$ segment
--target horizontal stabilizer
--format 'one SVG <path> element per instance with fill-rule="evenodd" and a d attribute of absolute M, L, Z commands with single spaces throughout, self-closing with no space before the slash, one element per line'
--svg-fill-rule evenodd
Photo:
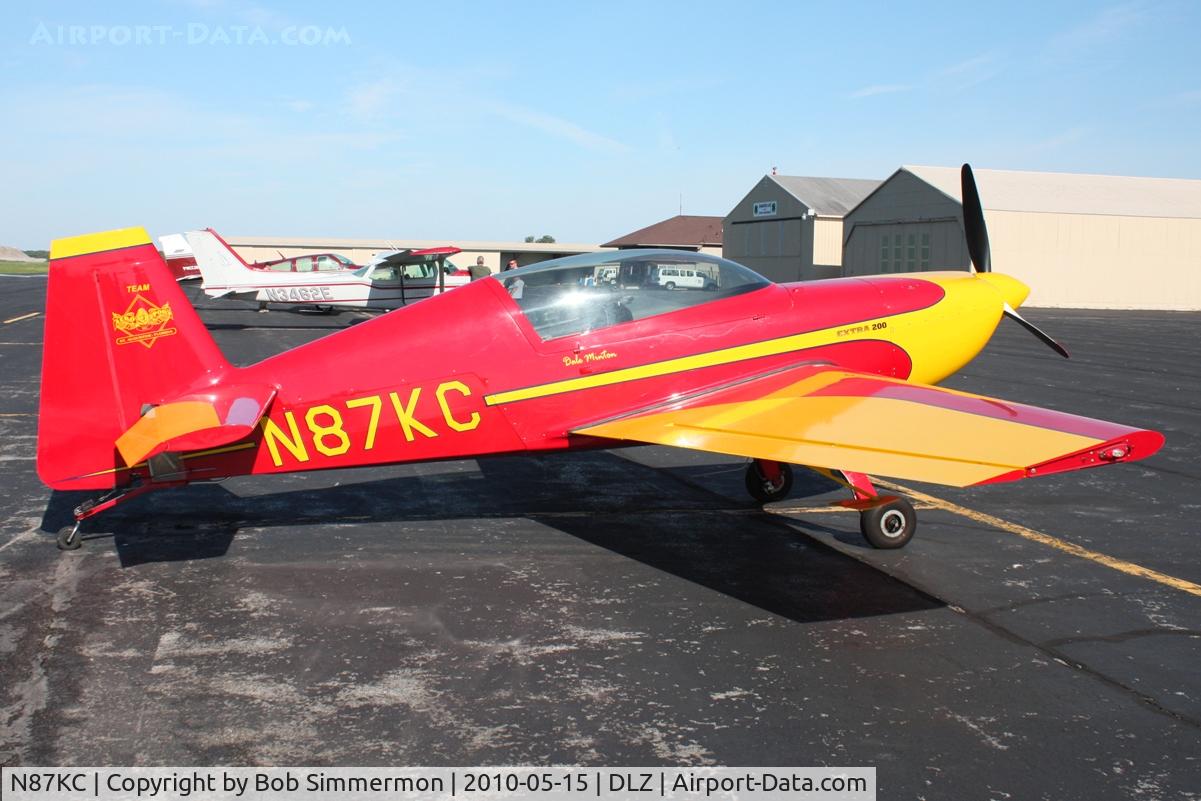
<path fill-rule="evenodd" d="M 132 466 L 162 452 L 182 453 L 209 449 L 236 442 L 250 436 L 277 392 L 273 386 L 228 385 L 181 397 L 151 408 L 116 440 L 116 446 L 127 466 Z"/>
<path fill-rule="evenodd" d="M 770 374 L 679 401 L 576 429 L 572 433 L 656 444 L 958 486 L 997 482 L 1145 458 L 1160 449 L 1164 438 L 1159 433 L 927 385 L 815 365 Z"/>

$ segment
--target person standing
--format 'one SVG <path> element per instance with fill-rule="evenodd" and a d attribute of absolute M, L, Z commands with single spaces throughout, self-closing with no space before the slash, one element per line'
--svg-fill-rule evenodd
<path fill-rule="evenodd" d="M 490 276 L 491 272 L 484 262 L 484 258 L 482 255 L 477 257 L 475 264 L 468 268 L 472 281 Z"/>

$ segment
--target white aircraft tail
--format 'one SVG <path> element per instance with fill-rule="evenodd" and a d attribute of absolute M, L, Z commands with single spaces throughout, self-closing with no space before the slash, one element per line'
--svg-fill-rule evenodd
<path fill-rule="evenodd" d="M 244 290 L 239 288 L 245 287 L 254 276 L 247 263 L 211 228 L 200 231 L 190 231 L 183 234 L 192 250 L 203 280 L 203 287 L 207 295 L 218 297 Z"/>
<path fill-rule="evenodd" d="M 192 251 L 183 234 L 166 234 L 159 237 L 162 253 L 166 259 L 180 257 L 193 256 Z"/>

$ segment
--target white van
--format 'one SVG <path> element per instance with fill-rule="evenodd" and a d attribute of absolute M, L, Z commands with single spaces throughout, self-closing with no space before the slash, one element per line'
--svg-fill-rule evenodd
<path fill-rule="evenodd" d="M 657 273 L 657 284 L 667 289 L 684 288 L 695 288 L 700 289 L 716 287 L 715 282 L 705 274 L 691 268 L 670 266 L 659 266 Z"/>

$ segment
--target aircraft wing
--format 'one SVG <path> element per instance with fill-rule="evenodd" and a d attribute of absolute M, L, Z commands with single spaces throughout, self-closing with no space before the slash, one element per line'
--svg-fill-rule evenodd
<path fill-rule="evenodd" d="M 993 483 L 1145 458 L 1162 447 L 1164 436 L 1154 432 L 943 388 L 825 366 L 801 366 L 765 375 L 662 405 L 574 429 L 572 433 L 706 451 L 957 486 Z"/>
<path fill-rule="evenodd" d="M 159 453 L 168 451 L 180 453 L 209 449 L 239 441 L 251 434 L 276 394 L 276 388 L 265 386 L 221 385 L 211 390 L 177 398 L 149 409 L 116 440 L 116 447 L 126 464 L 132 466 Z"/>
<path fill-rule="evenodd" d="M 367 263 L 372 266 L 377 266 L 381 264 L 400 265 L 419 263 L 428 260 L 432 257 L 449 257 L 462 252 L 460 248 L 452 246 L 417 249 L 407 249 L 381 252 L 377 254 Z"/>

